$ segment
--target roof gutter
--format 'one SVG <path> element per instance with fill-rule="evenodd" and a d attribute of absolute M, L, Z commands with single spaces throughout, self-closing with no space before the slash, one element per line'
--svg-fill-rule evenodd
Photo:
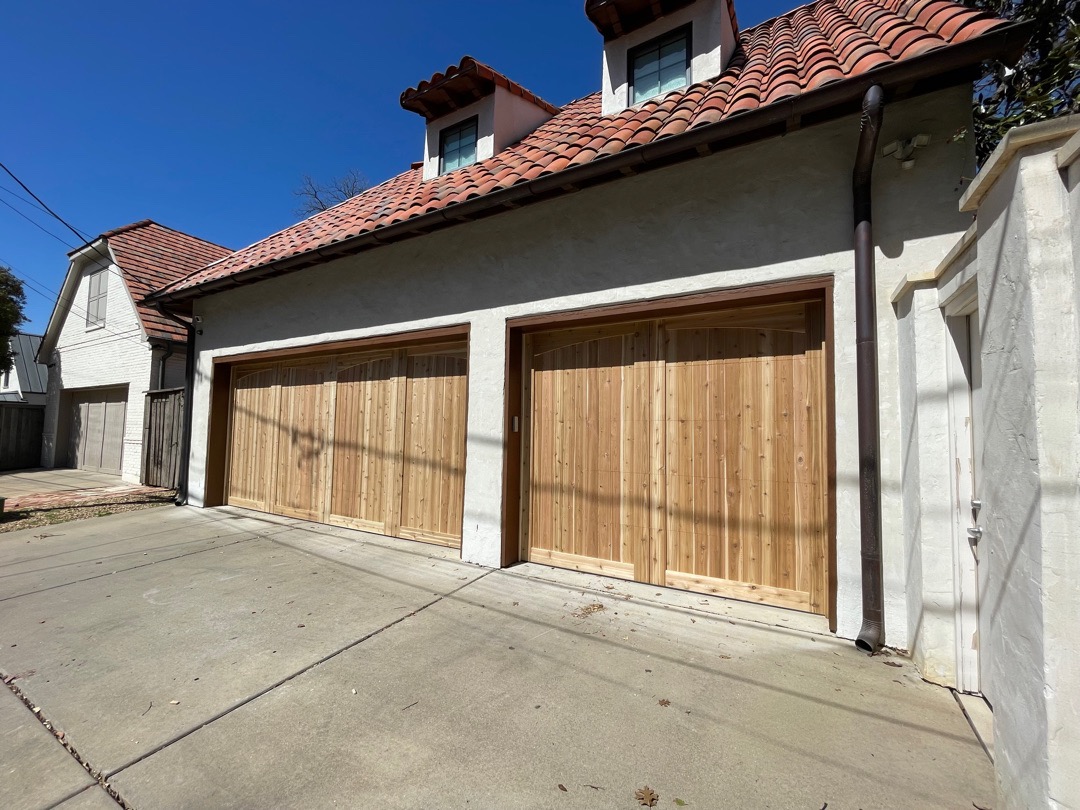
<path fill-rule="evenodd" d="M 531 201 L 577 190 L 577 186 L 637 170 L 693 158 L 726 148 L 723 142 L 782 125 L 797 126 L 801 118 L 846 105 L 856 106 L 869 86 L 904 87 L 926 78 L 973 66 L 989 58 L 1018 58 L 1029 37 L 1031 25 L 1024 21 L 1002 26 L 972 40 L 942 48 L 847 79 L 769 105 L 551 174 L 309 251 L 185 289 L 154 293 L 144 300 L 148 304 L 186 301 L 219 291 L 405 239 L 506 208 L 516 208 Z"/>

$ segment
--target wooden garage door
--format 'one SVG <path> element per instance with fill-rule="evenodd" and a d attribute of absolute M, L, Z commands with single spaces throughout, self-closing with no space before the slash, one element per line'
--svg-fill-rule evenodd
<path fill-rule="evenodd" d="M 765 602 L 822 614 L 828 611 L 829 558 L 826 374 L 823 305 L 815 302 L 795 302 L 681 318 L 526 335 L 526 416 L 523 535 L 529 560 L 615 575 L 650 583 Z"/>
<path fill-rule="evenodd" d="M 127 387 L 113 388 L 71 392 L 68 436 L 69 442 L 69 463 L 73 468 L 109 473 L 120 474 L 122 469 L 124 428 L 126 415 Z"/>
<path fill-rule="evenodd" d="M 460 546 L 463 509 L 467 364 L 464 346 L 449 345 L 341 355 L 333 357 L 235 368 L 233 374 L 228 500 L 229 504 L 456 547 Z"/>

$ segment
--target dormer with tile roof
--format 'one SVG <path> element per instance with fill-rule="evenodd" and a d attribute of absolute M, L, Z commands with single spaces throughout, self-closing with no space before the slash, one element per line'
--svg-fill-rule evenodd
<path fill-rule="evenodd" d="M 401 97 L 401 106 L 424 117 L 427 122 L 423 168 L 423 180 L 430 180 L 448 172 L 488 159 L 527 136 L 559 112 L 559 108 L 545 101 L 492 68 L 466 55 L 460 63 L 405 91 Z"/>
<path fill-rule="evenodd" d="M 733 0 L 586 0 L 585 13 L 604 38 L 602 109 L 603 115 L 616 115 L 630 108 L 696 83 L 709 81 L 721 75 L 735 52 L 738 32 Z"/>

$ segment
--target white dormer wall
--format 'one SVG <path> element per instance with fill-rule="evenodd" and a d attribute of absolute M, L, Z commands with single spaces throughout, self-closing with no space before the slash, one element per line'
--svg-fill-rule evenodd
<path fill-rule="evenodd" d="M 699 0 L 690 5 L 630 33 L 604 43 L 602 101 L 603 115 L 615 115 L 630 107 L 629 96 L 628 55 L 633 48 L 688 24 L 692 25 L 690 84 L 715 79 L 722 73 L 735 49 L 735 37 L 728 8 L 728 0 Z"/>
<path fill-rule="evenodd" d="M 500 86 L 496 86 L 494 93 L 462 109 L 446 115 L 427 124 L 423 173 L 424 181 L 440 176 L 440 135 L 443 130 L 475 116 L 478 120 L 477 160 L 482 161 L 492 157 L 506 148 L 516 143 L 552 117 L 549 112 Z"/>

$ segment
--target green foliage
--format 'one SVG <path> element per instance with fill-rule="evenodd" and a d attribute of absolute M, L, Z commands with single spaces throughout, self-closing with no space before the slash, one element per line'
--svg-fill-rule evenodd
<path fill-rule="evenodd" d="M 11 347 L 11 339 L 25 321 L 24 310 L 26 298 L 22 281 L 14 275 L 10 269 L 0 265 L 0 374 L 12 368 L 14 360 Z"/>
<path fill-rule="evenodd" d="M 983 163 L 1007 132 L 1014 127 L 1054 118 L 1080 111 L 1080 23 L 1078 19 L 1078 0 L 968 0 L 972 4 L 1007 19 L 1031 21 L 1032 34 L 1024 54 L 1014 67 L 997 62 L 988 63 L 983 76 L 975 85 L 974 131 L 979 162 Z"/>

